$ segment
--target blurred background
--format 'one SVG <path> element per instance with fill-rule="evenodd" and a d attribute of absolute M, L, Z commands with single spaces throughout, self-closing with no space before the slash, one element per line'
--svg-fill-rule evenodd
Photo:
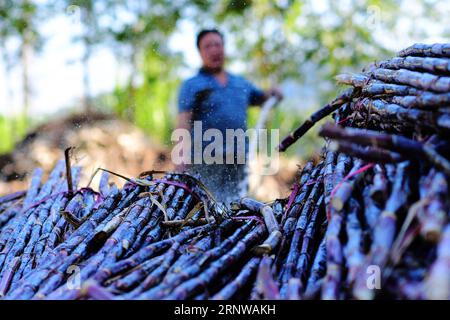
<path fill-rule="evenodd" d="M 286 135 L 317 109 L 335 96 L 342 88 L 336 85 L 334 78 L 337 74 L 359 71 L 369 63 L 387 58 L 413 43 L 448 42 L 450 35 L 450 1 L 386 0 L 310 0 L 300 1 L 278 0 L 226 0 L 222 1 L 188 0 L 161 1 L 157 0 L 58 0 L 0 0 L 0 194 L 22 189 L 34 167 L 51 168 L 67 146 L 76 146 L 75 162 L 87 168 L 88 174 L 100 166 L 131 176 L 148 169 L 170 169 L 170 136 L 175 122 L 178 87 L 182 80 L 195 74 L 201 65 L 195 45 L 195 35 L 202 28 L 216 27 L 224 33 L 229 70 L 243 75 L 261 87 L 266 88 L 279 83 L 286 98 L 272 114 L 268 127 L 280 129 L 280 137 Z M 282 169 L 278 175 L 267 178 L 260 198 L 273 199 L 287 194 L 297 168 L 304 160 L 317 155 L 323 144 L 313 129 L 301 142 L 293 146 L 282 158 Z M 255 124 L 260 109 L 252 108 L 249 113 L 249 125 Z"/>

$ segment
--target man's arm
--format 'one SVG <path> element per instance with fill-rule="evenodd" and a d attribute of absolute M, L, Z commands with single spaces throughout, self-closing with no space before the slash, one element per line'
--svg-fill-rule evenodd
<path fill-rule="evenodd" d="M 262 100 L 263 100 L 261 104 L 267 101 L 270 97 L 274 96 L 279 100 L 281 101 L 283 99 L 283 95 L 281 91 L 276 87 L 274 87 L 269 89 L 265 91 L 264 92 L 264 96 L 263 94 Z"/>
<path fill-rule="evenodd" d="M 265 102 L 271 97 L 273 96 L 277 97 L 278 100 L 282 100 L 283 96 L 280 90 L 276 87 L 274 87 L 264 91 L 258 88 L 249 82 L 248 83 L 250 90 L 250 99 L 249 104 L 252 105 L 260 106 Z"/>

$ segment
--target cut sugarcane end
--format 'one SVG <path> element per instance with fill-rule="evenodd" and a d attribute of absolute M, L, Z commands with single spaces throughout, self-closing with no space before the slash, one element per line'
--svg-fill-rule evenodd
<path fill-rule="evenodd" d="M 340 211 L 342 210 L 344 206 L 344 203 L 341 199 L 337 198 L 332 198 L 331 200 L 331 204 L 336 211 Z"/>

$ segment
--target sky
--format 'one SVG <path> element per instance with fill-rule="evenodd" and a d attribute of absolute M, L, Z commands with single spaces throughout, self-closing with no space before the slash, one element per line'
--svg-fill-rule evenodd
<path fill-rule="evenodd" d="M 81 44 L 72 42 L 72 38 L 81 31 L 81 26 L 76 15 L 69 6 L 65 12 L 41 24 L 41 32 L 46 40 L 44 47 L 40 52 L 33 54 L 30 69 L 32 89 L 32 99 L 30 109 L 30 114 L 37 118 L 50 114 L 65 107 L 70 107 L 77 103 L 82 96 L 82 69 L 79 59 L 84 51 Z M 403 1 L 403 10 L 409 14 L 398 17 L 395 37 L 388 38 L 377 28 L 375 22 L 373 31 L 385 44 L 387 48 L 398 50 L 411 44 L 411 40 L 403 36 L 405 30 L 422 30 L 426 25 L 427 34 L 424 39 L 428 42 L 446 41 L 439 36 L 441 30 L 439 25 L 429 23 L 420 9 L 418 0 Z M 129 71 L 126 65 L 119 65 L 110 49 L 98 47 L 95 51 L 89 64 L 91 80 L 91 91 L 92 95 L 110 91 L 117 83 L 123 83 L 127 77 Z M 184 19 L 179 22 L 177 32 L 170 38 L 169 47 L 173 50 L 183 52 L 185 63 L 190 67 L 180 70 L 180 77 L 185 78 L 191 75 L 200 65 L 200 61 L 194 41 L 197 29 L 191 21 Z M 0 114 L 10 115 L 19 111 L 22 104 L 21 89 L 22 84 L 20 65 L 16 65 L 6 78 L 4 61 L 0 60 Z M 436 2 L 439 9 L 450 14 L 450 0 Z M 232 72 L 241 72 L 245 69 L 242 62 L 229 66 Z M 325 1 L 313 1 L 314 10 L 326 10 Z M 13 40 L 7 43 L 9 50 L 13 49 L 19 44 Z M 383 19 L 383 14 L 374 10 L 374 19 Z M 284 88 L 288 91 L 292 84 L 287 83 Z M 418 31 L 417 38 L 424 37 Z"/>

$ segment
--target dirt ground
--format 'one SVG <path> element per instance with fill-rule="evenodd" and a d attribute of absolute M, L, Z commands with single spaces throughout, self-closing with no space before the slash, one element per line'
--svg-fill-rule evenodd
<path fill-rule="evenodd" d="M 132 124 L 105 114 L 88 114 L 70 116 L 52 121 L 40 126 L 28 134 L 16 147 L 14 151 L 8 154 L 0 155 L 0 195 L 8 194 L 15 191 L 24 190 L 28 187 L 29 179 L 34 169 L 39 166 L 48 174 L 58 160 L 64 158 L 64 150 L 68 147 L 75 147 L 72 157 L 72 165 L 79 165 L 83 167 L 83 176 L 79 186 L 85 186 L 96 169 L 100 167 L 119 173 L 124 176 L 133 177 L 146 170 L 174 170 L 173 164 L 170 160 L 170 148 L 154 142 L 139 129 Z M 256 185 L 251 196 L 264 201 L 270 201 L 277 198 L 286 197 L 289 193 L 298 168 L 299 159 L 290 159 L 281 157 L 279 164 L 280 170 L 274 175 L 251 177 L 250 185 Z M 113 176 L 111 180 L 119 185 L 123 185 L 123 180 Z M 97 186 L 99 175 L 93 180 L 93 187 Z"/>

